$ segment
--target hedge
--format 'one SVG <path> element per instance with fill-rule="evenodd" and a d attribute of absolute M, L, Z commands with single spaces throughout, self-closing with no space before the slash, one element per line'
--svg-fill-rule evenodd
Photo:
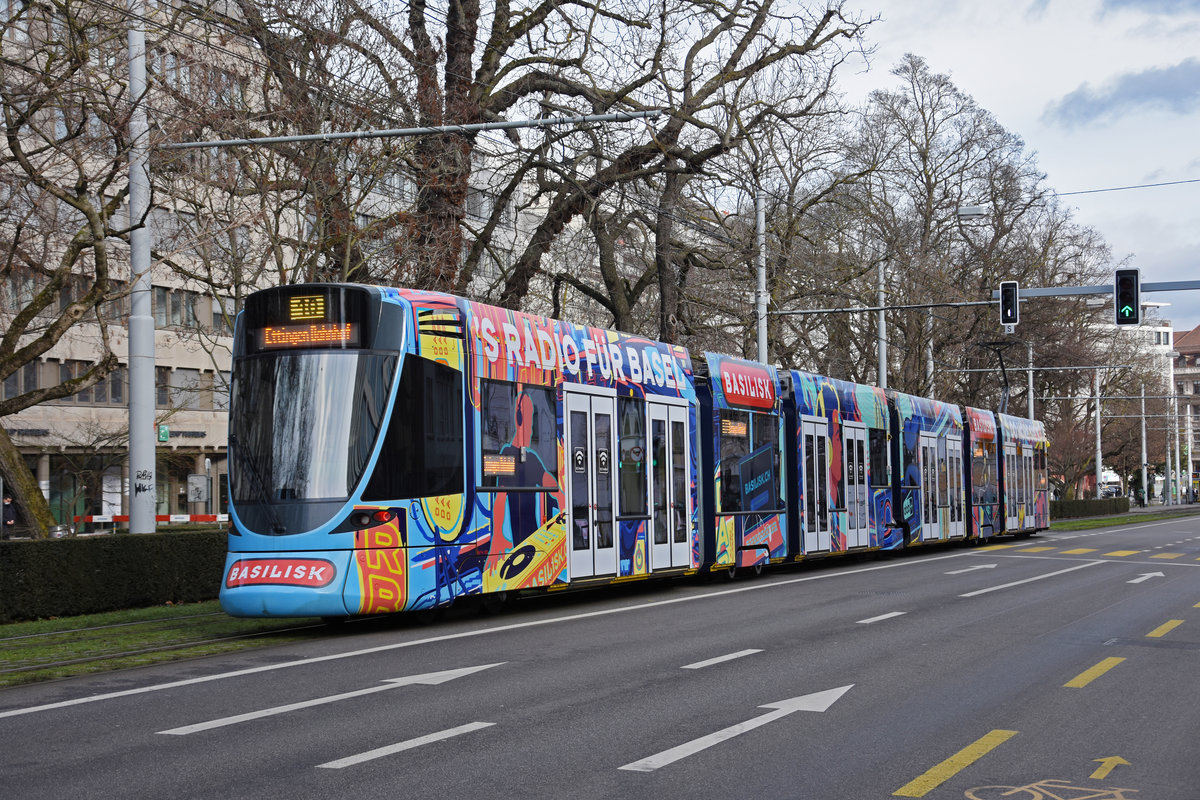
<path fill-rule="evenodd" d="M 1128 496 L 1099 499 L 1083 499 L 1050 501 L 1050 516 L 1052 520 L 1112 515 L 1129 512 L 1130 502 Z"/>
<path fill-rule="evenodd" d="M 226 556 L 227 530 L 127 534 L 39 540 L 12 540 L 0 542 L 0 623 L 43 618 L 85 614 L 174 603 L 196 602 L 214 599 L 218 594 Z"/>

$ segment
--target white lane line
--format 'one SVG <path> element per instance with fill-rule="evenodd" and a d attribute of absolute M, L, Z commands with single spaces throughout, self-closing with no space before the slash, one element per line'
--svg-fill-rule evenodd
<path fill-rule="evenodd" d="M 762 649 L 747 649 L 744 650 L 720 656 L 683 666 L 682 669 L 698 669 L 762 652 Z"/>
<path fill-rule="evenodd" d="M 856 624 L 869 624 L 904 615 L 908 612 L 891 612 L 886 614 L 863 620 L 859 620 Z"/>
<path fill-rule="evenodd" d="M 94 695 L 34 706 L 17 708 L 0 712 L 0 719 L 175 688 L 295 667 L 305 666 L 394 650 L 543 626 L 576 622 L 580 620 L 668 606 L 737 594 L 786 587 L 796 584 L 904 567 L 915 567 L 943 560 L 972 557 L 972 553 L 967 551 L 940 556 L 910 559 L 880 565 L 748 585 L 633 605 L 485 628 L 383 645 L 357 650 L 260 666 L 148 686 Z"/>
<path fill-rule="evenodd" d="M 320 705 L 328 704 L 387 690 L 415 684 L 430 685 L 437 685 L 505 663 L 498 663 L 384 680 L 383 686 L 374 686 L 340 694 L 307 700 L 194 724 L 157 732 L 166 735 L 185 735 L 272 716 Z"/>
<path fill-rule="evenodd" d="M 355 765 L 372 760 L 439 741 L 451 738 L 495 725 L 497 723 L 483 722 L 472 722 L 458 727 L 429 734 L 409 740 L 333 761 L 318 765 L 317 768 L 339 769 Z"/>
<path fill-rule="evenodd" d="M 1054 572 L 1030 578 L 959 595 L 959 597 L 968 598 L 977 596 L 1052 577 L 1060 575 L 1077 570 L 1109 562 L 1101 561 L 1092 561 L 1080 565 Z"/>

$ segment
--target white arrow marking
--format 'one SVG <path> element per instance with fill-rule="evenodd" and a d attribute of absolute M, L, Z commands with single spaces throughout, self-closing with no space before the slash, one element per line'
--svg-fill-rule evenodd
<path fill-rule="evenodd" d="M 450 738 L 494 725 L 496 723 L 484 722 L 472 722 L 464 725 L 419 737 L 352 756 L 318 765 L 319 768 L 339 769 L 438 741 Z"/>
<path fill-rule="evenodd" d="M 385 680 L 384 684 L 341 694 L 324 697 L 246 713 L 215 720 L 158 732 L 167 735 L 184 735 L 284 713 L 305 708 L 326 704 L 413 684 L 435 685 L 500 665 L 507 662 L 491 664 Z"/>
<path fill-rule="evenodd" d="M 947 575 L 956 575 L 982 569 L 992 569 L 996 567 L 996 564 L 992 563 L 993 564 L 986 564 L 978 565 L 959 570 L 946 572 Z"/>
<path fill-rule="evenodd" d="M 768 713 L 683 744 L 644 759 L 622 766 L 620 770 L 651 772 L 725 741 L 798 711 L 824 712 L 854 685 L 847 686 L 798 697 L 776 703 L 758 706 L 774 710 Z"/>
<path fill-rule="evenodd" d="M 1161 572 L 1156 572 L 1152 573 L 1147 573 L 1143 574 L 1139 577 L 1126 582 L 1132 584 L 1138 584 L 1147 581 L 1153 577 L 1165 577 L 1165 574 Z"/>

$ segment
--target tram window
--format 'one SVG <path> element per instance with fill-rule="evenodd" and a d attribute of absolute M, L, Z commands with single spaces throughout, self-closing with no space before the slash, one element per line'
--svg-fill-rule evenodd
<path fill-rule="evenodd" d="M 687 522 L 685 517 L 688 506 L 686 468 L 684 459 L 685 451 L 685 426 L 679 422 L 671 422 L 672 449 L 673 497 L 674 502 L 673 537 L 674 542 L 686 542 L 687 530 Z"/>
<path fill-rule="evenodd" d="M 373 502 L 461 493 L 464 487 L 463 416 L 464 411 L 461 372 L 436 362 L 409 354 L 405 359 L 395 404 L 379 461 L 363 494 L 363 500 Z"/>
<path fill-rule="evenodd" d="M 879 429 L 870 429 L 869 434 L 870 475 L 872 487 L 887 487 L 890 483 L 890 477 L 888 467 L 888 454 L 887 431 Z"/>
<path fill-rule="evenodd" d="M 779 416 L 772 414 L 727 410 L 720 410 L 721 478 L 721 510 L 725 512 L 753 511 L 772 512 L 779 511 L 778 491 L 780 459 L 778 440 Z"/>
<path fill-rule="evenodd" d="M 646 461 L 647 449 L 645 423 L 645 405 L 643 401 L 632 398 L 618 398 L 617 408 L 619 432 L 619 507 L 621 516 L 645 516 L 647 512 L 647 478 Z"/>
<path fill-rule="evenodd" d="M 486 487 L 512 489 L 556 489 L 558 470 L 557 422 L 554 391 L 550 388 L 482 378 L 480 382 L 482 486 Z"/>
<path fill-rule="evenodd" d="M 739 464 L 750 453 L 750 439 L 749 434 L 750 414 L 744 411 L 723 410 L 719 411 L 720 432 L 721 496 L 721 511 L 741 511 L 741 492 Z"/>
<path fill-rule="evenodd" d="M 779 419 L 776 415 L 761 413 L 751 413 L 752 453 L 759 453 L 762 448 L 769 448 L 771 455 L 770 464 L 772 468 L 772 483 L 776 485 L 781 474 L 780 465 L 780 449 L 778 445 L 779 429 Z M 755 508 L 742 510 L 760 510 L 760 508 L 777 508 L 779 504 L 777 500 L 777 488 L 773 485 L 768 495 L 765 503 L 761 502 L 757 504 Z"/>
<path fill-rule="evenodd" d="M 937 447 L 937 471 L 938 505 L 943 506 L 949 506 L 948 475 L 948 461 L 945 440 L 940 440 Z"/>

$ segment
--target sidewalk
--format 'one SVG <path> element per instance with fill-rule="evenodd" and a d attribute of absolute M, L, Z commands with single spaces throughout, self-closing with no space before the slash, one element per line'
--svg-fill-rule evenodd
<path fill-rule="evenodd" d="M 1152 502 L 1145 507 L 1140 507 L 1132 503 L 1128 513 L 1132 514 L 1145 513 L 1200 513 L 1200 503 L 1165 505 L 1159 502 Z"/>

